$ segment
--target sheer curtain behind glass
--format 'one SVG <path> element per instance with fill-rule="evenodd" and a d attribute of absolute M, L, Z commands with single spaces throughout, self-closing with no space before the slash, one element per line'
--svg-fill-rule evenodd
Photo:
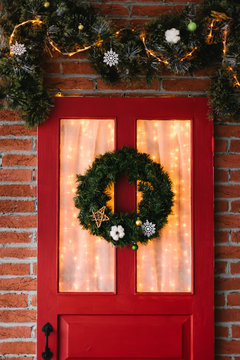
<path fill-rule="evenodd" d="M 59 292 L 110 292 L 114 291 L 114 248 L 104 240 L 95 236 L 91 236 L 88 231 L 82 229 L 77 218 L 79 211 L 75 208 L 73 199 L 76 192 L 76 174 L 83 174 L 87 168 L 91 165 L 97 155 L 114 150 L 114 120 L 89 120 L 85 119 L 71 120 L 61 120 L 60 149 L 60 209 L 59 242 Z"/>
<path fill-rule="evenodd" d="M 176 120 L 163 121 L 137 120 L 137 147 L 139 151 L 149 153 L 154 161 L 160 162 L 168 173 L 173 183 L 173 190 L 175 194 L 175 201 L 172 214 L 168 218 L 168 223 L 162 230 L 159 237 L 148 243 L 148 245 L 139 247 L 137 258 L 137 288 L 139 292 L 187 292 L 191 291 L 191 122 L 187 120 L 176 121 Z M 139 201 L 141 194 L 138 194 L 138 201 Z"/>

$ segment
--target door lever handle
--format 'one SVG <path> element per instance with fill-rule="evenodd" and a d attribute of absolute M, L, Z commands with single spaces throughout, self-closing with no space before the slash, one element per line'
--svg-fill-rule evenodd
<path fill-rule="evenodd" d="M 51 324 L 50 323 L 46 323 L 42 328 L 42 330 L 45 334 L 46 340 L 45 350 L 42 354 L 42 358 L 45 360 L 49 360 L 53 357 L 53 353 L 50 350 L 48 346 L 48 338 L 50 334 L 53 330 L 53 328 Z"/>

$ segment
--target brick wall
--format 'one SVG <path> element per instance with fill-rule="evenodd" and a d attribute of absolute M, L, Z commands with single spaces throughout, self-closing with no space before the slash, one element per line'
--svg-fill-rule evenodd
<path fill-rule="evenodd" d="M 36 194 L 37 190 L 36 174 L 37 168 L 37 130 L 26 129 L 17 114 L 4 109 L 0 114 L 0 259 L 0 353 L 12 360 L 33 359 L 35 355 L 36 288 L 37 202 Z M 215 125 L 216 150 L 215 161 L 215 192 L 216 238 L 216 348 L 217 360 L 240 360 L 240 217 L 239 213 L 240 205 L 240 124 L 233 123 Z M 67 96 L 171 96 L 204 95 L 208 84 L 209 71 L 200 71 L 192 76 L 174 76 L 166 72 L 162 79 L 156 80 L 149 89 L 142 77 L 127 86 L 123 84 L 107 87 L 88 63 L 85 54 L 70 59 L 55 57 L 45 66 L 48 73 L 47 82 L 50 88 L 54 90 L 59 89 Z M 126 0 L 112 1 L 102 0 L 95 3 L 102 14 L 108 14 L 121 24 L 129 20 L 138 24 L 147 20 L 152 16 L 165 12 L 173 6 L 178 12 L 184 4 L 184 0 L 146 1 L 141 0 L 135 1 Z M 196 4 L 202 1 L 191 1 Z"/>

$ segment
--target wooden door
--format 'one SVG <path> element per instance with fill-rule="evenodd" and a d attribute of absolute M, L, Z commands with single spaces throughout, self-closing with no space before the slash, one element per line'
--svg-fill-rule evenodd
<path fill-rule="evenodd" d="M 160 99 L 140 98 L 61 98 L 56 100 L 55 108 L 47 122 L 39 127 L 39 166 L 38 271 L 38 359 L 41 359 L 45 346 L 45 338 L 41 328 L 49 321 L 54 330 L 49 334 L 48 345 L 53 355 L 53 359 L 111 359 L 214 360 L 213 279 L 213 175 L 212 122 L 208 118 L 207 100 L 203 98 L 166 98 Z M 184 234 L 190 237 L 190 264 L 186 259 L 190 280 L 188 287 L 172 290 L 167 287 L 148 287 L 139 283 L 139 275 L 143 250 L 134 251 L 130 248 L 114 249 L 114 268 L 112 276 L 113 285 L 110 291 L 61 290 L 59 286 L 60 279 L 59 270 L 59 239 L 60 227 L 59 214 L 60 202 L 59 198 L 60 124 L 63 119 L 67 121 L 112 119 L 114 126 L 112 133 L 115 148 L 119 149 L 124 145 L 141 148 L 139 127 L 147 120 L 151 127 L 153 121 L 160 122 L 175 121 L 176 126 L 181 125 L 188 120 L 189 138 L 191 145 L 188 163 L 191 193 L 187 206 L 191 209 L 190 234 Z M 136 206 L 136 189 L 123 179 L 115 187 L 115 211 L 132 212 Z M 150 267 L 146 266 L 143 271 L 147 282 L 152 275 Z M 170 142 L 171 134 L 166 132 L 163 136 L 165 147 Z M 161 248 L 158 258 L 162 266 L 162 252 L 172 250 Z M 174 250 L 169 259 L 174 262 Z M 185 271 L 184 264 L 177 272 Z M 165 233 L 170 231 L 166 225 Z M 184 252 L 180 252 L 180 256 L 184 256 Z"/>

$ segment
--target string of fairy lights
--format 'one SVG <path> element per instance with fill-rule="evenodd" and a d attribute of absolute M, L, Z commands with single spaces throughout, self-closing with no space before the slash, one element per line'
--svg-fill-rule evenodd
<path fill-rule="evenodd" d="M 219 29 L 220 26 L 220 33 L 223 35 L 219 37 L 222 40 L 223 50 L 222 49 L 223 58 L 227 53 L 228 48 L 227 43 L 228 37 L 230 33 L 230 28 L 228 22 L 233 19 L 229 17 L 224 13 L 215 11 L 211 11 L 211 17 L 209 25 L 209 32 L 206 39 L 207 43 L 210 45 L 214 43 L 214 30 L 215 28 Z M 226 70 L 231 73 L 234 80 L 233 85 L 233 86 L 238 88 L 240 87 L 240 83 L 234 70 L 232 66 L 227 66 Z"/>
<path fill-rule="evenodd" d="M 223 50 L 222 51 L 223 57 L 227 54 L 228 48 L 227 42 L 230 31 L 229 21 L 232 19 L 224 13 L 215 11 L 211 11 L 211 16 L 209 19 L 209 31 L 207 36 L 206 41 L 209 45 L 221 41 L 223 46 Z M 64 52 L 60 48 L 52 39 L 48 30 L 45 22 L 38 17 L 34 19 L 27 20 L 15 26 L 11 35 L 10 34 L 9 42 L 10 54 L 12 55 L 11 47 L 15 41 L 17 32 L 19 28 L 26 25 L 31 23 L 31 24 L 39 26 L 46 25 L 46 34 L 48 42 L 52 49 L 57 52 L 63 56 L 71 57 L 79 53 L 85 52 L 93 47 L 102 45 L 103 41 L 102 39 L 98 39 L 97 41 L 90 45 L 77 48 L 75 51 Z M 154 50 L 149 49 L 146 43 L 146 33 L 141 31 L 139 37 L 142 42 L 147 55 L 155 58 L 158 62 L 163 64 L 167 66 L 169 65 L 169 61 L 158 56 Z M 185 59 L 190 60 L 194 57 L 196 51 L 198 50 L 198 46 L 194 46 L 192 50 L 186 52 L 184 56 L 177 58 L 182 63 Z M 240 87 L 240 83 L 234 70 L 232 66 L 227 66 L 226 70 L 232 74 L 233 80 L 233 86 L 238 88 Z M 121 28 L 115 32 L 113 36 L 118 36 L 126 28 Z M 216 31 L 220 32 L 219 39 L 216 40 L 214 33 Z M 83 29 L 83 25 L 79 23 L 79 29 Z M 57 93 L 56 96 L 61 96 L 61 93 Z M 131 31 L 135 32 L 134 27 Z"/>

